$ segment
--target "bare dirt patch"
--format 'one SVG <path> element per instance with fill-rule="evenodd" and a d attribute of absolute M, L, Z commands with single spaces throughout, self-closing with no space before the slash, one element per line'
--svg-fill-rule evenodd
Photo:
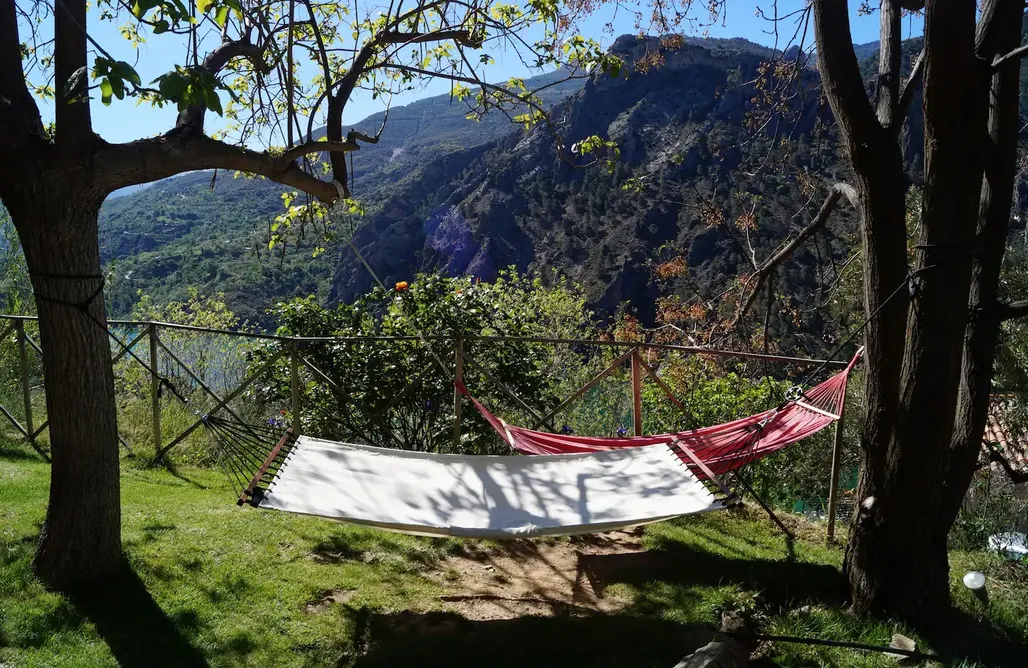
<path fill-rule="evenodd" d="M 307 612 L 314 614 L 319 614 L 325 612 L 334 605 L 343 604 L 347 602 L 356 594 L 356 590 L 348 590 L 340 589 L 327 592 L 318 600 L 308 604 L 306 607 Z"/>
<path fill-rule="evenodd" d="M 551 541 L 511 541 L 503 543 L 470 544 L 459 553 L 449 557 L 429 573 L 429 577 L 445 587 L 446 593 L 441 597 L 445 609 L 459 614 L 466 619 L 478 621 L 512 619 L 524 616 L 583 615 L 614 612 L 624 607 L 627 602 L 597 588 L 583 572 L 582 556 L 634 553 L 642 549 L 642 528 L 636 530 L 606 533 Z"/>

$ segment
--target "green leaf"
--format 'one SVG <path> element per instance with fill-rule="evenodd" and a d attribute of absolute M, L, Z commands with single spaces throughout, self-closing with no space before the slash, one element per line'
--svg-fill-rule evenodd
<path fill-rule="evenodd" d="M 113 91 L 112 84 L 108 78 L 105 78 L 100 82 L 101 98 L 103 105 L 110 105 Z"/>
<path fill-rule="evenodd" d="M 229 16 L 231 9 L 226 5 L 222 5 L 224 6 L 219 7 L 215 14 L 214 21 L 221 27 L 225 27 L 228 21 Z"/>
<path fill-rule="evenodd" d="M 215 4 L 215 0 L 197 0 L 196 7 L 197 5 L 197 10 L 201 13 L 206 14 L 211 7 Z"/>
<path fill-rule="evenodd" d="M 141 80 L 138 74 L 131 65 L 124 61 L 119 61 L 114 63 L 111 69 L 112 73 L 124 80 L 127 80 L 137 86 L 141 85 Z"/>
<path fill-rule="evenodd" d="M 203 97 L 205 106 L 210 110 L 218 114 L 219 116 L 223 114 L 223 111 L 219 96 L 213 89 L 205 88 L 203 91 Z"/>
<path fill-rule="evenodd" d="M 161 19 L 155 23 L 152 29 L 154 34 L 158 35 L 166 32 L 171 28 L 167 20 Z"/>
<path fill-rule="evenodd" d="M 124 99 L 125 93 L 124 80 L 112 74 L 108 79 L 109 83 L 115 97 L 116 97 L 120 100 Z"/>

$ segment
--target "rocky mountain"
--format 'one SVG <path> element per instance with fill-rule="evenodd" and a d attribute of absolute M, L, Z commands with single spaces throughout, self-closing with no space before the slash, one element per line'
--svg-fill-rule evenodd
<path fill-rule="evenodd" d="M 334 254 L 313 258 L 309 247 L 277 255 L 266 252 L 268 225 L 283 210 L 281 196 L 286 189 L 269 181 L 240 178 L 225 172 L 197 172 L 114 193 L 104 205 L 100 220 L 101 253 L 104 261 L 117 267 L 109 291 L 110 309 L 117 314 L 129 312 L 141 291 L 162 301 L 184 297 L 188 285 L 207 293 L 224 292 L 234 309 L 248 319 L 260 319 L 266 306 L 295 294 L 327 293 L 334 270 Z M 390 195 L 393 188 L 435 161 L 501 137 L 512 130 L 511 120 L 499 113 L 487 114 L 478 122 L 467 120 L 468 106 L 444 94 L 390 109 L 379 143 L 364 145 L 355 156 L 355 193 L 374 211 L 376 203 Z M 557 72 L 527 79 L 529 89 L 543 88 L 539 97 L 549 107 L 583 86 L 585 80 Z M 377 113 L 357 123 L 354 128 L 374 136 L 382 126 L 385 114 Z"/>
<path fill-rule="evenodd" d="M 521 270 L 558 270 L 584 283 L 594 307 L 608 314 L 629 301 L 645 321 L 653 318 L 655 290 L 648 265 L 668 247 L 684 250 L 694 279 L 707 286 L 748 262 L 736 236 L 704 219 L 703 204 L 713 202 L 729 222 L 752 209 L 758 226 L 746 232 L 755 248 L 779 241 L 790 231 L 786 223 L 804 203 L 803 168 L 833 167 L 836 158 L 828 146 L 813 149 L 814 130 L 820 114 L 813 91 L 817 74 L 808 70 L 783 120 L 793 139 L 787 152 L 777 146 L 783 132 L 752 132 L 746 128 L 757 110 L 754 85 L 767 51 L 743 41 L 689 41 L 675 48 L 664 48 L 658 40 L 624 36 L 611 48 L 630 63 L 625 78 L 594 78 L 552 111 L 560 137 L 578 138 L 597 135 L 617 142 L 621 155 L 612 173 L 598 165 L 584 167 L 557 153 L 555 140 L 546 127 L 516 134 L 435 160 L 406 181 L 356 235 L 355 242 L 385 282 L 404 280 L 420 269 L 492 278 L 498 269 L 512 265 Z M 339 257 L 329 299 L 345 301 L 370 288 L 373 280 L 346 248 Z M 657 51 L 662 55 L 662 66 L 643 70 L 630 65 Z M 751 160 L 760 153 L 775 156 L 759 169 Z"/>
<path fill-rule="evenodd" d="M 748 264 L 752 252 L 761 257 L 805 222 L 804 208 L 813 195 L 811 174 L 845 178 L 838 165 L 830 115 L 819 104 L 817 72 L 802 52 L 788 59 L 802 64 L 800 80 L 783 95 L 764 95 L 776 82 L 762 68 L 771 50 L 741 39 L 668 41 L 624 35 L 611 47 L 630 63 L 622 76 L 565 81 L 546 90 L 557 135 L 569 143 L 593 135 L 616 141 L 621 155 L 611 170 L 570 152 L 558 153 L 552 132 L 541 126 L 525 132 L 498 114 L 477 123 L 465 120 L 466 109 L 446 95 L 392 109 L 381 142 L 357 153 L 355 194 L 367 203 L 369 214 L 353 240 L 387 283 L 411 278 L 417 271 L 432 270 L 490 278 L 501 268 L 564 272 L 585 284 L 593 307 L 608 315 L 628 301 L 645 321 L 653 318 L 655 290 L 649 264 L 674 252 L 684 252 L 693 286 L 710 291 Z M 112 312 L 126 313 L 142 291 L 163 300 L 183 297 L 188 285 L 207 293 L 224 292 L 231 306 L 245 317 L 260 320 L 264 308 L 279 299 L 314 293 L 330 301 L 345 301 L 371 287 L 372 279 L 346 246 L 338 243 L 316 259 L 303 247 L 281 255 L 267 253 L 266 236 L 270 220 L 282 211 L 281 186 L 222 173 L 198 173 L 171 179 L 107 202 L 102 215 L 102 253 L 117 266 L 111 292 Z M 782 287 L 801 297 L 814 283 L 813 261 L 789 269 Z M 356 125 L 364 133 L 375 134 L 383 121 L 379 114 Z M 920 148 L 920 129 L 910 128 L 911 160 Z M 847 230 L 845 214 L 833 222 L 833 230 Z M 867 47 L 864 61 L 874 58 L 874 49 Z"/>

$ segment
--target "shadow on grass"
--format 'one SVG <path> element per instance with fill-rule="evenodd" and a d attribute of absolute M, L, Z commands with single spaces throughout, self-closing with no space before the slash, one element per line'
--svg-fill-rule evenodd
<path fill-rule="evenodd" d="M 668 668 L 709 640 L 709 631 L 672 622 L 629 615 L 536 617 L 532 616 L 501 620 L 472 621 L 453 613 L 441 612 L 419 613 L 410 612 L 381 613 L 350 609 L 348 613 L 357 643 L 352 653 L 344 655 L 336 665 L 340 668 L 368 668 L 404 666 L 411 668 L 481 666 L 503 668 L 588 666 L 592 668 Z"/>
<path fill-rule="evenodd" d="M 33 461 L 45 463 L 46 459 L 38 453 L 25 447 L 15 446 L 0 442 L 0 459 L 4 459 L 12 461 Z"/>
<path fill-rule="evenodd" d="M 579 555 L 579 570 L 589 581 L 595 591 L 600 594 L 609 584 L 622 583 L 638 585 L 660 581 L 683 585 L 713 587 L 731 584 L 759 591 L 762 602 L 773 608 L 784 609 L 809 600 L 814 600 L 833 605 L 843 605 L 847 599 L 846 583 L 840 572 L 832 566 L 792 561 L 776 561 L 725 557 L 671 543 L 663 550 L 606 555 Z"/>
<path fill-rule="evenodd" d="M 83 589 L 69 595 L 78 613 L 90 621 L 107 644 L 122 668 L 149 667 L 205 667 L 209 665 L 202 653 L 192 646 L 179 629 L 198 626 L 199 621 L 195 614 L 184 614 L 172 621 L 153 599 L 137 575 L 126 567 L 126 574 L 119 583 L 89 590 Z"/>
<path fill-rule="evenodd" d="M 964 661 L 976 662 L 986 666 L 1021 668 L 1028 666 L 1028 640 L 1013 630 L 1005 631 L 985 622 L 980 621 L 964 611 L 953 609 L 942 623 L 919 631 L 946 665 L 958 665 Z"/>

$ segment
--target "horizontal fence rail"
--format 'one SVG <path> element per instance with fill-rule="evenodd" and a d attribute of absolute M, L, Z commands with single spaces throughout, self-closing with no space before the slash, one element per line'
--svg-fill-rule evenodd
<path fill-rule="evenodd" d="M 777 355 L 722 349 L 654 342 L 596 339 L 574 339 L 539 337 L 515 337 L 492 335 L 462 335 L 464 341 L 520 342 L 565 345 L 583 345 L 631 348 L 672 350 L 686 353 L 800 364 L 811 364 L 844 367 L 849 363 L 845 360 L 833 360 Z M 312 337 L 279 335 L 247 331 L 229 330 L 155 321 L 124 320 L 112 319 L 107 321 L 109 326 L 167 329 L 275 341 L 286 343 L 346 343 L 402 341 L 443 341 L 452 343 L 456 337 L 449 335 L 369 336 L 348 337 L 344 336 Z M 37 321 L 37 316 L 0 314 L 0 320 L 17 321 Z"/>

